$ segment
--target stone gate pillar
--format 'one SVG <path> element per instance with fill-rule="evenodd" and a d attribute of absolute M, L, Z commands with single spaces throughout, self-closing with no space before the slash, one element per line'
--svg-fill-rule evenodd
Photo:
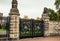
<path fill-rule="evenodd" d="M 44 11 L 42 15 L 42 18 L 44 22 L 44 36 L 49 36 L 50 35 L 49 32 L 49 19 L 48 12 L 47 8 L 44 8 Z"/>
<path fill-rule="evenodd" d="M 17 0 L 12 0 L 12 7 L 9 14 L 10 20 L 10 27 L 9 38 L 14 39 L 19 39 L 19 14 L 20 16 L 19 11 L 17 8 L 17 3 L 18 5 Z"/>

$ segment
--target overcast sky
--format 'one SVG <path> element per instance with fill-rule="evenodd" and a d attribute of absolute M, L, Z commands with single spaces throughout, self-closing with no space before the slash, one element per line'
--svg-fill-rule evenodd
<path fill-rule="evenodd" d="M 24 17 L 26 15 L 30 17 L 28 18 L 32 18 L 41 17 L 41 16 L 43 12 L 43 8 L 45 7 L 50 8 L 54 10 L 55 10 L 55 5 L 54 4 L 55 0 L 17 0 L 18 2 L 18 8 L 20 12 L 18 13 L 20 13 L 20 17 Z M 3 13 L 4 16 L 8 16 L 9 13 L 11 8 L 11 1 L 13 0 L 0 0 L 0 12 Z"/>

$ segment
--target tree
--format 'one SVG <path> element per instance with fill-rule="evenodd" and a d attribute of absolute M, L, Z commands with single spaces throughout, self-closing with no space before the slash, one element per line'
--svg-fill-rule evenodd
<path fill-rule="evenodd" d="M 57 13 L 53 10 L 49 8 L 48 9 L 50 20 L 57 21 Z"/>
<path fill-rule="evenodd" d="M 59 9 L 60 7 L 60 0 L 55 0 L 56 9 Z"/>
<path fill-rule="evenodd" d="M 58 10 L 57 13 L 58 11 L 57 20 L 60 21 L 60 0 L 55 0 L 56 9 L 58 9 Z"/>

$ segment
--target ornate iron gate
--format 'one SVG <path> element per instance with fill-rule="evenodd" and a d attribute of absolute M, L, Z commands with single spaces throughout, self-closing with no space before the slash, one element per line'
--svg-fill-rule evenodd
<path fill-rule="evenodd" d="M 24 38 L 35 37 L 43 36 L 44 32 L 43 25 L 43 21 L 39 21 L 31 19 L 26 20 L 28 19 L 20 19 L 20 38 Z"/>
<path fill-rule="evenodd" d="M 37 37 L 45 35 L 44 34 L 44 30 L 43 25 L 44 27 L 43 22 L 44 21 L 33 20 L 32 24 L 33 23 L 32 27 L 33 29 L 33 37 Z"/>
<path fill-rule="evenodd" d="M 32 36 L 32 28 L 31 25 L 32 27 L 31 23 L 32 25 L 31 20 L 29 20 L 21 19 L 20 22 L 21 22 L 20 25 L 20 38 L 23 38 Z"/>

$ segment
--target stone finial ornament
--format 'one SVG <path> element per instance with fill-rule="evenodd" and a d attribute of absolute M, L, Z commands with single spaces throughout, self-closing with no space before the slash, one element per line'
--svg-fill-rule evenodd
<path fill-rule="evenodd" d="M 12 0 L 12 8 L 17 8 L 17 0 Z"/>
<path fill-rule="evenodd" d="M 17 4 L 17 0 L 12 0 L 12 7 L 10 11 L 10 14 L 8 15 L 20 15 L 19 12 L 18 7 L 17 9 L 18 2 Z"/>
<path fill-rule="evenodd" d="M 48 13 L 48 9 L 45 7 L 43 13 L 45 13 L 43 14 Z"/>

